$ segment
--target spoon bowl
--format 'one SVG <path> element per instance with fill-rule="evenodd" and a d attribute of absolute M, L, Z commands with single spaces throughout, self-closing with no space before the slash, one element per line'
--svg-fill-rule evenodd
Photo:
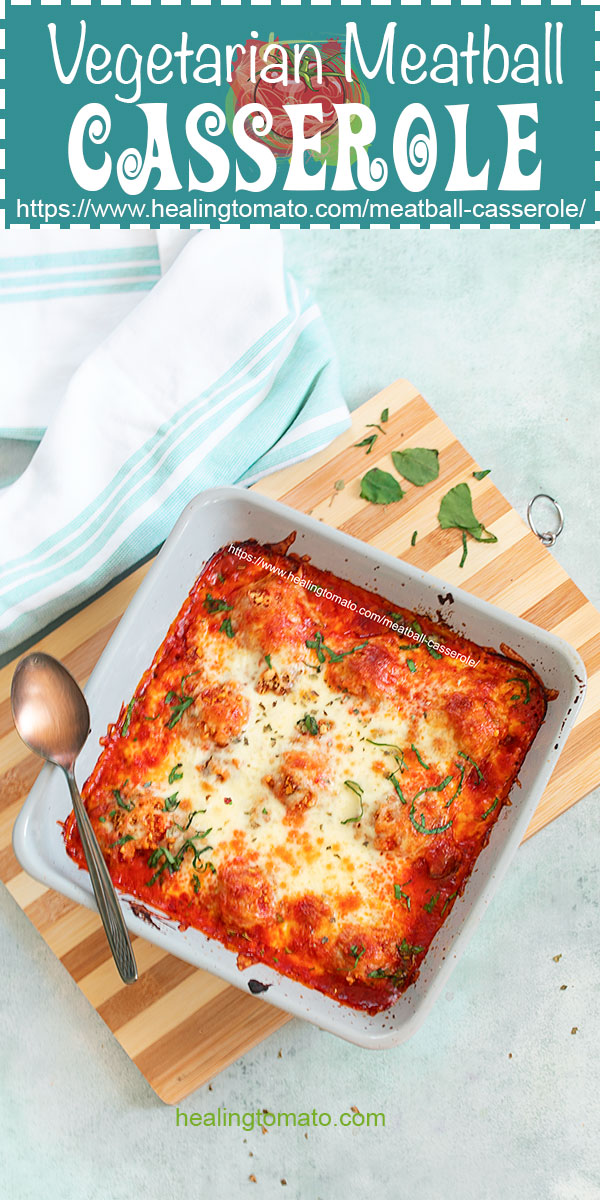
<path fill-rule="evenodd" d="M 59 661 L 44 653 L 37 652 L 29 655 L 20 662 L 14 674 L 11 689 L 11 700 L 14 723 L 20 736 L 30 750 L 65 770 L 74 763 L 90 733 L 90 715 L 86 700 L 75 680 Z"/>
<path fill-rule="evenodd" d="M 13 718 L 18 733 L 30 750 L 63 770 L 68 783 L 78 829 L 98 909 L 117 968 L 125 983 L 133 983 L 137 978 L 137 968 L 123 914 L 99 844 L 75 780 L 74 769 L 75 762 L 90 733 L 90 716 L 87 703 L 77 683 L 61 662 L 42 652 L 33 652 L 22 660 L 16 668 L 11 685 L 11 702 Z"/>

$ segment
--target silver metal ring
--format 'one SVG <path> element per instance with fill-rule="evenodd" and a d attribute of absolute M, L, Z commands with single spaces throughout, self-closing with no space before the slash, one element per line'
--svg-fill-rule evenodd
<path fill-rule="evenodd" d="M 551 496 L 545 493 L 537 493 L 529 503 L 527 509 L 527 517 L 530 528 L 534 534 L 538 537 L 542 544 L 548 547 L 553 546 L 564 527 L 564 516 L 563 511 L 559 503 Z M 535 525 L 532 516 L 533 505 L 540 499 L 544 499 L 549 501 L 554 506 L 557 516 L 558 525 L 555 531 L 540 532 Z"/>

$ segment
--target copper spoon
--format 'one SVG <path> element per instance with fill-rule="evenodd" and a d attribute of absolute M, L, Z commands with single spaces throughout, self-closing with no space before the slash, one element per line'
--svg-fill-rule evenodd
<path fill-rule="evenodd" d="M 48 761 L 62 768 L 66 776 L 80 836 L 98 909 L 118 971 L 126 985 L 137 980 L 137 967 L 120 905 L 98 842 L 75 780 L 74 771 L 75 761 L 86 741 L 90 731 L 90 717 L 87 703 L 76 681 L 58 660 L 42 652 L 35 652 L 24 657 L 16 668 L 11 685 L 11 702 L 13 719 L 18 733 L 28 748 Z"/>

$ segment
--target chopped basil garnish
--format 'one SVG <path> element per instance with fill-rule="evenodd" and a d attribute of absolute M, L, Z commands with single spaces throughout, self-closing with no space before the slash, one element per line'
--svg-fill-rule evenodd
<path fill-rule="evenodd" d="M 415 529 L 411 537 L 411 546 L 413 547 L 415 546 L 417 541 L 418 531 L 416 530 Z"/>
<path fill-rule="evenodd" d="M 490 807 L 482 815 L 480 819 L 485 820 L 495 809 L 499 801 L 499 797 L 496 797 Z"/>
<path fill-rule="evenodd" d="M 271 655 L 269 654 L 265 654 L 264 657 L 267 664 L 268 669 L 273 669 L 272 666 Z"/>
<path fill-rule="evenodd" d="M 297 724 L 302 726 L 310 735 L 315 736 L 319 734 L 319 728 L 317 720 L 310 714 L 305 714 L 302 718 L 297 721 Z"/>
<path fill-rule="evenodd" d="M 176 781 L 180 780 L 183 776 L 183 771 L 179 769 L 182 767 L 182 763 L 177 763 L 171 770 L 168 777 L 168 783 L 171 784 Z"/>
<path fill-rule="evenodd" d="M 433 785 L 420 789 L 413 798 L 409 814 L 409 818 L 416 831 L 422 834 L 429 835 L 434 835 L 442 833 L 451 827 L 453 819 L 443 825 L 437 827 L 427 828 L 425 821 L 425 816 L 422 811 L 419 818 L 420 819 L 416 820 L 415 809 L 416 800 L 422 795 L 427 792 L 434 791 L 442 791 L 452 780 L 454 776 L 448 775 L 439 785 Z"/>
<path fill-rule="evenodd" d="M 232 626 L 230 618 L 225 618 L 220 626 L 219 631 L 225 633 L 227 637 L 231 639 L 235 637 L 235 633 Z"/>
<path fill-rule="evenodd" d="M 424 910 L 431 914 L 436 905 L 440 898 L 441 893 L 438 892 L 426 902 L 423 905 Z"/>
<path fill-rule="evenodd" d="M 184 694 L 182 689 L 179 695 L 173 690 L 166 694 L 165 699 L 166 703 L 173 707 L 173 712 L 167 724 L 167 728 L 171 729 L 180 721 L 183 714 L 194 701 L 194 697 Z"/>
<path fill-rule="evenodd" d="M 446 909 L 453 899 L 457 896 L 458 892 L 456 891 L 449 895 L 446 899 L 442 907 L 441 911 L 440 916 L 443 916 Z"/>
<path fill-rule="evenodd" d="M 526 690 L 525 695 L 524 703 L 527 704 L 530 702 L 530 684 L 528 679 L 521 677 L 512 677 L 506 682 L 518 682 L 522 684 Z M 511 696 L 511 700 L 523 699 L 523 695 L 516 693 Z"/>
<path fill-rule="evenodd" d="M 361 480 L 360 497 L 375 504 L 387 505 L 399 501 L 404 496 L 404 492 L 396 480 L 390 473 L 377 468 L 372 468 Z"/>
<path fill-rule="evenodd" d="M 465 752 L 459 750 L 458 755 L 466 759 L 475 769 L 478 775 L 480 782 L 484 780 L 483 774 L 478 765 L 472 757 Z"/>
<path fill-rule="evenodd" d="M 360 784 L 351 780 L 345 780 L 343 784 L 359 798 L 360 810 L 358 815 L 353 817 L 348 818 L 342 821 L 341 824 L 352 823 L 360 821 L 364 813 L 363 800 L 364 791 Z"/>
<path fill-rule="evenodd" d="M 393 451 L 391 456 L 395 468 L 401 476 L 416 486 L 423 486 L 439 477 L 439 454 L 437 450 L 422 448 L 408 448 L 402 451 Z"/>
<path fill-rule="evenodd" d="M 163 807 L 163 811 L 169 812 L 173 811 L 178 807 L 179 803 L 177 791 L 170 796 L 165 799 Z"/>
<path fill-rule="evenodd" d="M 418 620 L 414 619 L 409 626 L 419 635 L 425 638 L 424 642 L 422 643 L 425 647 L 430 656 L 437 659 L 442 659 L 442 654 L 429 644 L 428 635 L 424 634 L 423 628 Z M 415 649 L 419 647 L 411 647 Z"/>
<path fill-rule="evenodd" d="M 187 851 L 191 850 L 193 857 L 192 865 L 195 870 L 198 865 L 199 856 L 213 848 L 209 845 L 198 848 L 194 843 L 199 839 L 204 839 L 211 831 L 210 827 L 208 830 L 198 833 L 185 840 L 175 856 L 168 847 L 160 845 L 150 855 L 147 865 L 151 867 L 159 867 L 148 882 L 148 886 L 152 886 L 167 868 L 171 874 L 176 872 L 181 866 Z"/>
<path fill-rule="evenodd" d="M 123 797 L 119 789 L 112 789 L 112 793 L 119 807 L 129 812 L 132 811 L 135 806 L 135 802 L 133 799 L 129 804 Z"/>
<path fill-rule="evenodd" d="M 217 575 L 217 579 L 220 583 L 224 583 L 225 581 L 225 577 L 220 571 Z"/>
<path fill-rule="evenodd" d="M 411 744 L 411 749 L 415 754 L 421 766 L 426 770 L 430 770 L 431 768 L 424 760 L 420 754 L 418 750 L 414 744 Z"/>
<path fill-rule="evenodd" d="M 368 738 L 365 739 L 368 743 L 378 747 L 380 747 L 394 751 L 394 757 L 398 763 L 399 769 L 403 772 L 405 768 L 404 754 L 401 748 L 395 744 L 378 742 Z"/>
<path fill-rule="evenodd" d="M 319 631 L 317 631 L 314 639 L 307 639 L 305 643 L 306 647 L 314 649 L 317 655 L 318 661 L 323 664 L 326 660 L 324 650 L 329 657 L 330 662 L 338 662 L 349 656 L 367 645 L 368 640 L 346 651 L 336 652 L 324 643 L 323 634 Z"/>
<path fill-rule="evenodd" d="M 364 954 L 366 952 L 366 948 L 359 949 L 357 945 L 352 945 L 350 948 L 350 952 L 354 958 L 354 967 L 355 969 L 359 960 Z"/>
<path fill-rule="evenodd" d="M 121 736 L 124 737 L 128 736 L 133 708 L 136 702 L 135 698 L 129 702 L 127 708 L 125 718 L 121 732 Z"/>
<path fill-rule="evenodd" d="M 394 772 L 388 776 L 389 781 L 391 782 L 402 804 L 406 804 L 406 800 L 402 792 L 401 786 L 395 776 L 397 774 Z"/>
<path fill-rule="evenodd" d="M 321 664 L 325 662 L 325 656 L 322 649 L 323 641 L 323 636 L 321 632 L 317 631 L 313 640 L 307 639 L 305 643 L 306 647 L 309 648 L 315 649 L 318 660 Z"/>
<path fill-rule="evenodd" d="M 228 611 L 232 610 L 233 606 L 227 603 L 223 598 L 214 597 L 208 592 L 204 602 L 204 606 L 210 614 L 224 611 Z"/>
<path fill-rule="evenodd" d="M 475 479 L 479 481 L 486 477 L 490 473 L 491 469 L 484 469 L 486 470 L 473 471 L 472 475 Z"/>
<path fill-rule="evenodd" d="M 404 900 L 406 904 L 408 912 L 410 911 L 411 905 L 411 899 L 409 895 L 403 891 L 401 885 L 397 884 L 394 884 L 394 892 L 396 900 Z"/>
<path fill-rule="evenodd" d="M 422 952 L 423 947 L 409 944 L 405 938 L 403 938 L 402 942 L 396 946 L 398 951 L 402 957 L 412 957 Z"/>
<path fill-rule="evenodd" d="M 417 669 L 416 665 L 413 659 L 407 659 L 406 664 L 408 668 L 410 673 L 416 673 Z"/>
<path fill-rule="evenodd" d="M 118 847 L 130 841 L 134 840 L 133 835 L 127 834 L 120 837 L 113 843 L 111 848 Z"/>
<path fill-rule="evenodd" d="M 460 778 L 456 789 L 454 793 L 445 805 L 445 808 L 449 808 L 452 803 L 459 795 L 462 789 L 466 768 L 465 764 L 461 764 L 455 763 L 456 766 L 460 774 Z"/>

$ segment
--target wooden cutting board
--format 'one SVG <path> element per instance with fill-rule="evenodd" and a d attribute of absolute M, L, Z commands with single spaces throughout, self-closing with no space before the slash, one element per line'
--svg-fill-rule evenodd
<path fill-rule="evenodd" d="M 477 465 L 408 381 L 398 381 L 354 412 L 351 429 L 313 459 L 281 471 L 258 484 L 256 490 L 291 505 L 467 590 L 564 638 L 580 651 L 590 677 L 585 703 L 527 833 L 528 838 L 590 791 L 600 780 L 600 615 L 493 485 L 490 475 L 480 482 L 471 477 Z M 160 1097 L 174 1104 L 291 1019 L 287 1015 L 137 938 L 133 944 L 141 977 L 134 987 L 124 988 L 114 967 L 98 917 L 39 884 L 22 871 L 11 850 L 11 832 L 15 818 L 40 769 L 40 762 L 26 751 L 11 723 L 9 698 L 12 664 L 0 672 L 0 878 Z M 149 566 L 145 565 L 39 642 L 38 647 L 60 658 L 83 684 Z M 389 451 L 409 445 L 437 448 L 440 453 L 440 478 L 423 488 L 408 487 L 403 501 L 386 508 L 359 499 L 359 479 L 370 466 L 392 469 Z M 461 536 L 457 530 L 442 531 L 436 521 L 440 498 L 450 487 L 464 480 L 470 483 L 477 517 L 498 536 L 497 544 L 479 544 L 470 539 L 466 565 L 460 570 Z M 366 428 L 387 406 L 390 417 L 368 456 L 353 444 L 377 430 Z M 410 546 L 413 530 L 418 530 L 416 545 Z"/>

